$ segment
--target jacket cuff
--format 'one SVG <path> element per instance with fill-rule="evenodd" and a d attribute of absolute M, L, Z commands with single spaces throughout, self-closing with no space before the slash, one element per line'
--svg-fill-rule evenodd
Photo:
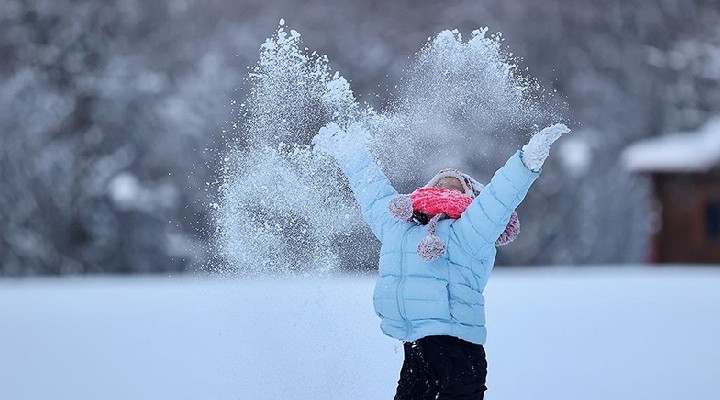
<path fill-rule="evenodd" d="M 536 171 L 529 169 L 524 163 L 522 159 L 523 154 L 524 154 L 522 150 L 518 150 L 508 161 L 506 165 L 507 167 L 506 173 L 510 179 L 524 182 L 527 181 L 532 181 L 536 179 L 540 174 L 542 172 L 542 168 Z"/>

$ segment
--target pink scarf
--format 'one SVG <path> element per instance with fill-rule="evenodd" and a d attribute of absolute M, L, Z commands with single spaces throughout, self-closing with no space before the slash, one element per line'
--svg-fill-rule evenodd
<path fill-rule="evenodd" d="M 418 212 L 427 215 L 428 235 L 418 243 L 418 255 L 426 261 L 432 261 L 437 259 L 445 253 L 445 243 L 434 234 L 438 222 L 445 218 L 458 219 L 473 201 L 472 197 L 458 191 L 433 187 L 422 187 L 407 195 L 399 195 L 389 203 L 388 210 L 393 218 L 409 221 L 413 221 L 413 213 Z M 504 231 L 496 241 L 496 246 L 501 246 L 512 242 L 519 234 L 520 226 L 517 214 L 514 210 Z"/>

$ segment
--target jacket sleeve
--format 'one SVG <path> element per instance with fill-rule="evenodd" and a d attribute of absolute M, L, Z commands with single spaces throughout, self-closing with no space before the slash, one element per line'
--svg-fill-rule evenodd
<path fill-rule="evenodd" d="M 530 187 L 539 175 L 540 171 L 534 172 L 527 168 L 522 161 L 522 151 L 517 151 L 506 163 L 503 167 L 497 170 L 490 182 L 473 201 L 460 218 L 454 221 L 451 226 L 451 234 L 456 235 L 456 240 L 460 243 L 474 256 L 489 246 L 495 246 L 496 241 L 505 229 L 512 213 L 524 199 Z"/>
<path fill-rule="evenodd" d="M 342 170 L 348 179 L 353 193 L 360 206 L 363 217 L 376 237 L 381 241 L 388 231 L 402 222 L 392 218 L 388 211 L 388 204 L 398 193 L 365 148 L 361 146 L 356 146 L 349 152 L 338 156 L 337 160 Z"/>

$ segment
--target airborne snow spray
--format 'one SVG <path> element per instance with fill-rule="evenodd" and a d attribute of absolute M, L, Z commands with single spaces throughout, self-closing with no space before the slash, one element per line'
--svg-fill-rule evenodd
<path fill-rule="evenodd" d="M 501 34 L 487 35 L 487 28 L 475 31 L 465 43 L 458 31 L 444 31 L 429 40 L 406 70 L 398 90 L 385 109 L 377 111 L 368 105 L 358 103 L 347 81 L 328 67 L 328 57 L 301 48 L 301 35 L 292 29 L 287 33 L 282 19 L 278 31 L 260 47 L 260 59 L 247 76 L 248 99 L 239 105 L 235 132 L 223 162 L 219 201 L 214 205 L 215 249 L 223 260 L 222 272 L 245 275 L 324 274 L 377 258 L 370 250 L 377 247 L 361 216 L 346 182 L 333 159 L 312 151 L 309 141 L 329 121 L 345 126 L 359 121 L 371 132 L 373 140 L 369 148 L 390 178 L 404 177 L 420 181 L 432 175 L 458 154 L 467 154 L 470 147 L 482 158 L 503 145 L 503 132 L 531 132 L 554 117 L 547 107 L 547 97 L 535 80 L 518 72 L 517 60 L 503 47 Z M 501 160 L 511 153 L 504 151 Z"/>

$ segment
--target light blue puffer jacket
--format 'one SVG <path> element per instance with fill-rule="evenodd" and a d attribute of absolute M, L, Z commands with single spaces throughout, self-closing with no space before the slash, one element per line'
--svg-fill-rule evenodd
<path fill-rule="evenodd" d="M 361 147 L 338 157 L 338 162 L 349 180 L 352 190 L 373 233 L 381 242 L 379 265 L 379 276 L 374 293 L 374 308 L 381 320 L 381 329 L 387 335 L 403 341 L 413 341 L 429 335 L 451 335 L 473 343 L 485 344 L 486 336 L 483 290 L 494 264 L 496 253 L 495 243 L 507 224 L 511 214 L 524 198 L 529 188 L 539 174 L 528 169 L 521 160 L 522 152 L 518 151 L 495 174 L 491 181 L 473 201 L 459 219 L 446 219 L 439 222 L 435 234 L 446 243 L 446 252 L 438 259 L 431 262 L 422 261 L 417 253 L 418 242 L 428 234 L 427 226 L 393 219 L 388 212 L 388 203 L 398 194 L 371 156 Z"/>

